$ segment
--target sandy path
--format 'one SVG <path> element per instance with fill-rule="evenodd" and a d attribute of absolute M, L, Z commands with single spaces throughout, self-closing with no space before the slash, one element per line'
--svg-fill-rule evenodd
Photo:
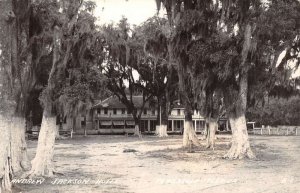
<path fill-rule="evenodd" d="M 160 139 L 150 136 L 140 139 L 132 137 L 116 136 L 90 136 L 86 138 L 80 137 L 70 140 L 57 140 L 54 159 L 58 172 L 65 174 L 56 178 L 63 179 L 90 179 L 89 184 L 83 185 L 51 185 L 52 179 L 48 179 L 41 185 L 19 185 L 24 192 L 38 193 L 43 192 L 117 192 L 150 192 L 185 192 L 189 193 L 210 192 L 240 192 L 247 193 L 270 192 L 300 192 L 300 136 L 283 137 L 265 136 L 251 136 L 251 142 L 257 155 L 257 160 L 239 160 L 229 161 L 221 158 L 229 147 L 229 140 L 228 136 L 223 137 L 217 141 L 217 147 L 214 152 L 202 148 L 196 149 L 194 153 L 187 153 L 181 147 L 181 136 L 172 136 L 166 139 Z M 36 146 L 36 141 L 29 142 L 29 154 L 32 159 Z M 123 149 L 133 149 L 138 152 L 123 153 Z"/>

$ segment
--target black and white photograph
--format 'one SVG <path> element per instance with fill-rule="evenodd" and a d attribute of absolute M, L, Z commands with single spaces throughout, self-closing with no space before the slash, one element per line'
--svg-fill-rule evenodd
<path fill-rule="evenodd" d="M 300 0 L 0 0 L 0 193 L 300 193 Z"/>

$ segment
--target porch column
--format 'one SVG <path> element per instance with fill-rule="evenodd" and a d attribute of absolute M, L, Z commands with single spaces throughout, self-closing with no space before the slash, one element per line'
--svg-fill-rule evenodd
<path fill-rule="evenodd" d="M 229 123 L 228 122 L 230 121 L 226 120 L 226 131 L 230 130 L 229 129 L 229 124 L 228 126 Z"/>
<path fill-rule="evenodd" d="M 174 131 L 174 120 L 171 120 L 171 129 L 173 133 Z"/>
<path fill-rule="evenodd" d="M 147 129 L 149 133 L 150 131 L 150 120 L 147 120 L 148 124 L 148 129 Z"/>

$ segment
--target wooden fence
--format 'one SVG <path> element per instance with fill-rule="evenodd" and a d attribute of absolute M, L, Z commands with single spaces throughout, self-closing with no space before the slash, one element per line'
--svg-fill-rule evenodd
<path fill-rule="evenodd" d="M 300 126 L 290 126 L 280 125 L 282 126 L 272 127 L 270 126 L 258 128 L 254 128 L 253 130 L 253 134 L 258 135 L 299 135 L 300 133 Z"/>

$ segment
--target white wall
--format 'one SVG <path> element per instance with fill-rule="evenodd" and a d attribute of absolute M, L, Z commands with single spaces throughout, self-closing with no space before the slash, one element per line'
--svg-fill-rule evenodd
<path fill-rule="evenodd" d="M 180 115 L 184 115 L 184 109 L 172 109 L 171 114 L 172 115 L 178 115 L 178 110 L 180 110 Z"/>

